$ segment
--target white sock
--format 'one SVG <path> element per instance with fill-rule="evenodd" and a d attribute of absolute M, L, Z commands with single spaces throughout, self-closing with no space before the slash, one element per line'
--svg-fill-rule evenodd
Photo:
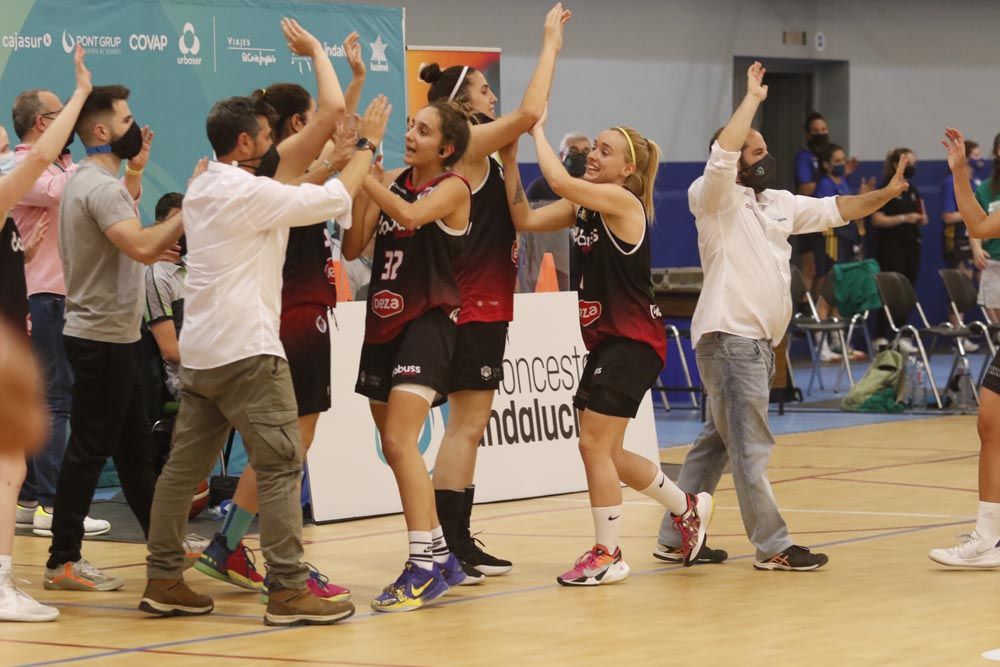
<path fill-rule="evenodd" d="M 431 548 L 433 561 L 441 565 L 445 564 L 449 557 L 450 553 L 444 537 L 442 527 L 439 525 L 430 532 L 432 544 Z"/>
<path fill-rule="evenodd" d="M 619 535 L 622 512 L 622 504 L 609 507 L 591 507 L 595 530 L 596 542 L 606 548 L 612 555 L 619 546 Z"/>
<path fill-rule="evenodd" d="M 979 504 L 976 526 L 976 532 L 983 537 L 996 538 L 1000 537 L 1000 503 L 980 501 Z"/>
<path fill-rule="evenodd" d="M 12 570 L 12 556 L 8 555 L 0 555 L 0 575 L 10 574 Z"/>
<path fill-rule="evenodd" d="M 431 548 L 432 544 L 431 532 L 427 531 L 408 531 L 409 547 L 409 560 L 421 568 L 427 570 L 433 570 L 433 561 Z"/>
<path fill-rule="evenodd" d="M 660 470 L 659 470 L 650 485 L 644 489 L 639 489 L 640 493 L 658 502 L 675 515 L 683 514 L 688 507 L 686 494 Z"/>

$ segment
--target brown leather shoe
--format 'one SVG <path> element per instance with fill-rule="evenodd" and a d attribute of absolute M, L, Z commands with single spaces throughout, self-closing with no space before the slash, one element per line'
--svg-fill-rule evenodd
<path fill-rule="evenodd" d="M 282 626 L 289 625 L 325 625 L 332 624 L 352 616 L 356 610 L 351 601 L 341 601 L 337 602 L 325 600 L 314 595 L 306 588 L 300 589 L 276 589 L 272 587 L 269 593 L 269 598 L 264 618 L 265 624 Z"/>
<path fill-rule="evenodd" d="M 149 579 L 138 609 L 144 612 L 160 616 L 188 616 L 209 614 L 215 608 L 212 598 L 196 593 L 187 586 L 183 579 Z"/>

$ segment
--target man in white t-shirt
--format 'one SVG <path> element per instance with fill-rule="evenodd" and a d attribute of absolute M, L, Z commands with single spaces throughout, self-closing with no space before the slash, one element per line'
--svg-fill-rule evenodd
<path fill-rule="evenodd" d="M 754 63 L 748 70 L 748 93 L 726 126 L 713 137 L 710 156 L 704 172 L 689 188 L 689 206 L 696 219 L 704 282 L 690 330 L 696 346 L 697 362 L 708 403 L 708 421 L 686 458 L 677 483 L 687 493 L 714 492 L 728 462 L 730 466 L 746 533 L 756 548 L 756 570 L 815 570 L 828 562 L 827 556 L 793 544 L 779 511 L 765 470 L 775 441 L 767 423 L 770 382 L 774 372 L 774 347 L 784 337 L 791 315 L 789 235 L 822 231 L 871 214 L 908 187 L 902 175 L 906 160 L 902 159 L 894 177 L 883 189 L 856 196 L 813 198 L 771 188 L 775 179 L 775 162 L 761 134 L 750 125 L 767 92 L 762 64 Z M 679 562 L 679 537 L 668 512 L 662 524 L 655 556 L 662 560 Z M 721 562 L 726 554 L 704 549 L 698 561 Z"/>
<path fill-rule="evenodd" d="M 389 110 L 384 96 L 373 101 L 361 122 L 362 142 L 339 176 L 323 185 L 289 186 L 272 179 L 289 143 L 274 147 L 265 103 L 237 96 L 217 103 L 209 114 L 206 133 L 219 160 L 209 163 L 205 172 L 193 180 L 184 198 L 185 236 L 188 243 L 184 325 L 180 338 L 181 407 L 175 426 L 170 457 L 158 481 L 153 506 L 147 558 L 148 585 L 138 608 L 160 616 L 205 614 L 213 611 L 212 599 L 189 590 L 182 578 L 184 551 L 182 543 L 193 487 L 208 474 L 231 428 L 236 428 L 244 438 L 258 481 L 261 546 L 270 576 L 265 622 L 271 625 L 330 624 L 354 613 L 350 601 L 332 602 L 313 595 L 306 586 L 308 570 L 302 560 L 300 490 L 303 457 L 297 423 L 297 407 L 286 356 L 279 337 L 282 273 L 289 228 L 333 219 L 349 227 L 352 199 L 367 175 L 374 149 L 384 133 Z M 339 115 L 343 115 L 344 101 L 338 85 Z M 324 122 L 318 115 L 311 123 Z"/>

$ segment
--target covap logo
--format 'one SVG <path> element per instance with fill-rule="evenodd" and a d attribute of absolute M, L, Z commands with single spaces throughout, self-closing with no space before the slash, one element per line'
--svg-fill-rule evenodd
<path fill-rule="evenodd" d="M 372 51 L 369 65 L 369 69 L 374 72 L 389 72 L 389 67 L 385 52 L 389 45 L 388 43 L 382 41 L 380 33 L 375 42 L 370 44 Z"/>
<path fill-rule="evenodd" d="M 194 26 L 191 22 L 186 22 L 182 28 L 182 32 L 178 40 L 178 48 L 181 54 L 177 59 L 177 64 L 182 65 L 196 66 L 202 64 L 202 58 L 197 56 L 200 52 L 200 40 L 196 33 Z"/>
<path fill-rule="evenodd" d="M 448 418 L 449 410 L 448 404 L 444 404 L 439 408 L 433 408 L 426 418 L 418 438 L 418 449 L 426 464 L 429 472 L 432 472 L 441 440 L 444 434 Z M 375 433 L 375 444 L 378 457 L 384 464 L 388 465 L 382 446 L 380 434 L 376 428 Z"/>

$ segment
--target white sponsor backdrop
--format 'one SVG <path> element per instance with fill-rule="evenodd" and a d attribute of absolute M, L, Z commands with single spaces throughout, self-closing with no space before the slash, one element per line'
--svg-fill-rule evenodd
<path fill-rule="evenodd" d="M 585 472 L 577 449 L 578 431 L 572 401 L 587 356 L 578 326 L 578 306 L 575 292 L 517 295 L 504 365 L 505 379 L 496 396 L 484 443 L 479 449 L 476 473 L 477 501 L 495 501 L 586 490 Z M 378 436 L 365 398 L 354 392 L 364 328 L 365 303 L 340 303 L 331 319 L 332 365 L 332 409 L 321 415 L 308 459 L 314 517 L 318 522 L 401 512 L 401 506 L 392 472 L 382 458 Z M 625 447 L 655 461 L 659 459 L 651 401 L 648 393 L 626 434 Z M 418 443 L 428 468 L 432 469 L 447 419 L 448 405 L 431 410 Z"/>

